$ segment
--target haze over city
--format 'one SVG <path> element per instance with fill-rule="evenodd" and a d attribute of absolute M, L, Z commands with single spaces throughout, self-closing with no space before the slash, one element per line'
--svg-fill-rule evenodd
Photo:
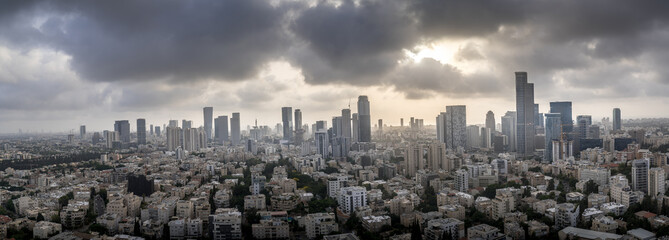
<path fill-rule="evenodd" d="M 668 35 L 664 2 L 578 1 L 442 2 L 438 1 L 253 1 L 193 2 L 168 1 L 160 3 L 125 1 L 116 4 L 70 1 L 11 1 L 3 4 L 0 20 L 0 132 L 15 133 L 20 129 L 27 131 L 68 132 L 83 123 L 96 130 L 105 130 L 116 119 L 146 118 L 151 123 L 165 122 L 170 119 L 194 119 L 196 126 L 203 124 L 198 117 L 202 106 L 213 106 L 220 113 L 243 112 L 242 126 L 251 125 L 256 118 L 260 124 L 273 125 L 280 119 L 279 107 L 292 106 L 304 109 L 305 122 L 327 119 L 361 95 L 367 95 L 374 102 L 373 115 L 386 120 L 387 124 L 397 126 L 400 118 L 415 117 L 425 119 L 425 124 L 434 124 L 434 115 L 448 105 L 467 104 L 470 123 L 483 123 L 488 109 L 499 115 L 514 108 L 514 71 L 526 71 L 536 86 L 536 100 L 542 112 L 548 112 L 549 101 L 573 101 L 575 114 L 591 114 L 596 121 L 608 116 L 613 107 L 625 109 L 624 118 L 668 117 L 661 109 L 669 109 L 667 97 L 669 78 L 666 71 Z"/>

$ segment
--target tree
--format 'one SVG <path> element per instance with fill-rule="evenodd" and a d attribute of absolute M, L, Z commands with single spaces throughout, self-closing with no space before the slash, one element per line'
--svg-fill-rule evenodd
<path fill-rule="evenodd" d="M 551 179 L 548 184 L 547 187 L 547 191 L 551 191 L 556 189 L 555 188 L 554 179 Z"/>
<path fill-rule="evenodd" d="M 417 219 L 416 222 L 412 225 L 411 230 L 411 240 L 422 240 L 422 233 Z"/>

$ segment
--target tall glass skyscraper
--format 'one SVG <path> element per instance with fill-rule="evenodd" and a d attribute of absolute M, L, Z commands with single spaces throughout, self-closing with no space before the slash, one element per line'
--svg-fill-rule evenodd
<path fill-rule="evenodd" d="M 528 156 L 532 155 L 535 149 L 534 142 L 535 131 L 534 123 L 535 119 L 534 108 L 534 87 L 533 83 L 528 83 L 527 76 L 527 72 L 515 72 L 516 94 L 516 102 L 517 124 L 516 130 L 517 136 L 516 138 L 517 142 L 517 152 L 522 156 Z"/>
<path fill-rule="evenodd" d="M 212 139 L 212 127 L 213 111 L 213 107 L 205 107 L 203 108 L 204 122 L 204 128 L 207 140 L 208 141 Z"/>
<path fill-rule="evenodd" d="M 359 96 L 357 104 L 358 106 L 358 127 L 359 131 L 358 136 L 360 142 L 371 142 L 371 124 L 370 105 L 368 97 L 363 95 L 364 96 Z"/>
<path fill-rule="evenodd" d="M 561 113 L 545 113 L 545 137 L 544 160 L 546 162 L 553 162 L 553 146 L 552 141 L 560 139 L 561 129 Z"/>
<path fill-rule="evenodd" d="M 146 123 L 145 119 L 140 119 L 137 119 L 137 143 L 140 144 L 146 144 Z"/>
<path fill-rule="evenodd" d="M 550 102 L 550 112 L 553 113 L 560 113 L 562 125 L 562 132 L 567 133 L 572 133 L 573 131 L 573 125 L 574 125 L 572 113 L 572 102 L 568 101 L 564 101 L 566 102 Z"/>
<path fill-rule="evenodd" d="M 614 108 L 613 111 L 613 118 L 612 122 L 613 128 L 614 131 L 621 130 L 621 110 L 618 108 Z"/>
<path fill-rule="evenodd" d="M 293 136 L 292 133 L 292 123 L 293 125 L 292 116 L 293 112 L 292 111 L 292 107 L 282 107 L 282 118 L 283 140 L 290 141 L 291 141 Z"/>

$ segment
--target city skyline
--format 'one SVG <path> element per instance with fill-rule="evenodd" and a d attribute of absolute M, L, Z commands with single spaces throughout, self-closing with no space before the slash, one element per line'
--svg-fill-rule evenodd
<path fill-rule="evenodd" d="M 0 14 L 0 56 L 0 133 L 33 132 L 76 132 L 79 125 L 88 125 L 90 132 L 103 130 L 115 120 L 144 118 L 153 125 L 173 119 L 189 119 L 201 126 L 202 107 L 213 106 L 217 115 L 229 115 L 233 112 L 243 112 L 242 126 L 252 125 L 256 118 L 260 124 L 271 126 L 280 121 L 280 113 L 274 110 L 286 105 L 303 111 L 305 124 L 326 119 L 355 102 L 358 95 L 367 95 L 375 104 L 371 121 L 383 119 L 385 124 L 397 126 L 400 118 L 416 117 L 434 125 L 433 114 L 447 105 L 467 105 L 470 123 L 484 123 L 486 111 L 492 110 L 498 117 L 514 109 L 513 72 L 526 71 L 535 85 L 535 103 L 540 104 L 540 112 L 548 112 L 548 102 L 572 101 L 574 115 L 589 114 L 597 121 L 610 115 L 613 108 L 621 108 L 624 119 L 669 116 L 657 109 L 669 109 L 667 74 L 664 68 L 667 50 L 661 43 L 669 39 L 664 2 L 631 3 L 622 1 L 606 2 L 603 6 L 571 1 L 520 3 L 459 3 L 424 1 L 322 1 L 317 3 L 300 1 L 252 1 L 213 3 L 205 1 L 188 5 L 178 1 L 161 4 L 158 10 L 152 5 L 133 2 L 117 3 L 117 7 L 87 3 L 76 5 L 55 1 L 23 1 L 8 3 Z M 245 21 L 248 17 L 257 15 L 256 21 Z M 482 14 L 489 18 L 472 18 Z M 175 15 L 184 17 L 175 22 Z"/>

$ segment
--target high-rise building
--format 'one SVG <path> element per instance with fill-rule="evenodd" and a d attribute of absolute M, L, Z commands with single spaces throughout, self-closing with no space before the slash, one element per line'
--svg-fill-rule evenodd
<path fill-rule="evenodd" d="M 425 162 L 423 156 L 423 146 L 418 144 L 410 144 L 407 148 L 405 152 L 405 163 L 406 175 L 410 177 L 414 177 L 417 171 L 425 168 Z"/>
<path fill-rule="evenodd" d="M 359 122 L 358 113 L 353 113 L 352 116 L 352 142 L 359 142 Z"/>
<path fill-rule="evenodd" d="M 115 121 L 114 127 L 114 131 L 119 132 L 119 140 L 124 143 L 126 143 L 130 142 L 130 128 L 129 121 L 127 120 L 117 120 L 119 121 Z"/>
<path fill-rule="evenodd" d="M 471 126 L 467 126 L 467 146 L 470 148 L 476 148 L 480 147 L 482 142 L 481 139 L 481 134 L 480 127 L 475 125 L 469 125 Z"/>
<path fill-rule="evenodd" d="M 492 111 L 488 111 L 486 115 L 486 123 L 485 127 L 488 128 L 494 133 L 496 129 L 495 128 L 495 119 L 494 114 Z"/>
<path fill-rule="evenodd" d="M 632 191 L 640 191 L 645 193 L 649 193 L 648 190 L 649 166 L 649 159 L 638 159 L 632 161 Z"/>
<path fill-rule="evenodd" d="M 146 123 L 145 119 L 139 118 L 141 119 L 137 119 L 137 143 L 140 144 L 146 144 Z"/>
<path fill-rule="evenodd" d="M 344 213 L 348 215 L 354 212 L 357 207 L 367 206 L 367 190 L 363 187 L 355 186 L 353 187 L 345 187 L 340 189 L 338 197 L 339 209 Z"/>
<path fill-rule="evenodd" d="M 282 107 L 282 126 L 283 132 L 282 130 L 283 137 L 282 139 L 286 141 L 292 141 L 293 136 L 292 133 L 293 133 L 292 128 L 293 123 L 292 116 L 293 112 L 292 111 L 292 107 Z"/>
<path fill-rule="evenodd" d="M 561 115 L 560 113 L 545 113 L 545 137 L 544 160 L 546 162 L 553 162 L 553 146 L 552 141 L 560 139 Z"/>
<path fill-rule="evenodd" d="M 517 152 L 522 156 L 529 156 L 533 154 L 535 149 L 534 142 L 535 131 L 534 120 L 534 83 L 528 83 L 527 72 L 515 72 L 516 80 L 515 79 L 516 90 L 516 101 L 517 125 L 516 129 L 517 137 L 516 136 L 517 144 Z"/>
<path fill-rule="evenodd" d="M 118 141 L 118 132 L 114 131 L 105 131 L 104 134 L 105 139 L 107 148 L 113 148 L 113 144 Z"/>
<path fill-rule="evenodd" d="M 218 116 L 214 121 L 215 128 L 215 132 L 214 136 L 216 140 L 219 144 L 225 144 L 229 141 L 228 122 L 228 116 Z"/>
<path fill-rule="evenodd" d="M 175 128 L 178 127 L 178 120 L 169 120 L 168 128 L 169 127 Z"/>
<path fill-rule="evenodd" d="M 517 123 L 516 116 L 516 112 L 510 111 L 508 111 L 502 118 L 502 122 L 501 126 L 502 130 L 502 134 L 507 137 L 507 151 L 511 152 L 516 151 L 516 142 L 517 136 L 516 131 Z"/>
<path fill-rule="evenodd" d="M 303 128 L 302 123 L 302 113 L 300 109 L 295 109 L 294 115 L 294 119 L 295 143 L 296 145 L 300 145 L 304 139 L 304 133 L 306 129 Z"/>
<path fill-rule="evenodd" d="M 467 148 L 466 115 L 466 106 L 462 105 L 455 106 L 446 106 L 446 110 L 445 115 L 441 116 L 439 119 L 443 120 L 443 122 L 437 122 L 439 130 L 443 131 L 443 140 L 446 144 L 447 148 L 452 149 L 463 148 Z"/>
<path fill-rule="evenodd" d="M 342 113 L 341 121 L 342 121 L 341 125 L 341 129 L 342 137 L 351 138 L 351 113 L 350 109 L 342 109 L 341 113 Z"/>
<path fill-rule="evenodd" d="M 241 132 L 240 117 L 240 113 L 236 112 L 238 113 L 232 113 L 232 118 L 230 118 L 230 123 L 231 141 L 234 146 L 239 145 L 241 140 Z"/>
<path fill-rule="evenodd" d="M 82 140 L 85 136 L 86 132 L 86 127 L 85 125 L 81 125 L 80 128 L 80 137 Z"/>
<path fill-rule="evenodd" d="M 150 124 L 149 128 L 149 132 L 150 132 L 149 136 L 153 136 L 154 134 L 154 125 L 152 124 Z"/>
<path fill-rule="evenodd" d="M 565 133 L 570 135 L 573 131 L 573 126 L 574 124 L 572 116 L 572 102 L 566 101 L 564 102 L 550 102 L 550 112 L 553 113 L 560 113 L 561 119 L 562 129 L 562 133 Z M 570 140 L 574 138 L 570 137 L 569 137 Z"/>
<path fill-rule="evenodd" d="M 404 127 L 404 125 L 403 118 L 400 118 L 400 127 Z"/>
<path fill-rule="evenodd" d="M 213 111 L 213 107 L 205 107 L 203 108 L 204 122 L 204 129 L 206 136 L 207 141 L 211 140 L 212 138 L 212 127 Z"/>
<path fill-rule="evenodd" d="M 481 145 L 479 145 L 483 148 L 491 148 L 492 146 L 492 137 L 493 135 L 490 128 L 486 127 L 482 127 L 484 128 L 481 128 L 481 135 L 480 140 L 481 138 Z"/>
<path fill-rule="evenodd" d="M 446 147 L 444 143 L 434 143 L 429 145 L 428 153 L 427 158 L 428 166 L 432 171 L 436 171 L 437 169 L 441 169 L 451 171 L 452 167 L 449 160 L 446 156 Z"/>
<path fill-rule="evenodd" d="M 154 131 L 156 135 L 156 136 L 160 137 L 161 135 L 161 130 L 160 126 L 155 126 L 155 130 Z"/>
<path fill-rule="evenodd" d="M 613 109 L 612 130 L 614 131 L 621 130 L 621 112 L 620 108 L 615 108 Z"/>
<path fill-rule="evenodd" d="M 168 127 L 166 128 L 167 142 L 166 141 L 167 149 L 169 151 L 175 151 L 178 147 L 182 146 L 180 144 L 180 137 L 181 129 L 177 127 Z"/>
<path fill-rule="evenodd" d="M 649 170 L 648 185 L 648 191 L 649 189 L 648 195 L 652 197 L 652 198 L 656 198 L 664 196 L 665 190 L 665 172 L 663 168 L 655 167 L 657 168 L 652 168 Z"/>
<path fill-rule="evenodd" d="M 588 137 L 592 123 L 592 117 L 589 115 L 581 115 L 577 116 L 577 123 L 576 121 L 577 127 L 577 139 L 584 139 L 588 138 Z"/>
<path fill-rule="evenodd" d="M 317 149 L 318 154 L 320 154 L 323 158 L 327 158 L 329 155 L 329 137 L 327 131 L 323 129 L 320 129 L 316 131 L 315 136 L 315 141 Z"/>
<path fill-rule="evenodd" d="M 539 104 L 534 103 L 534 123 L 535 127 L 544 127 L 544 114 L 540 112 L 539 108 Z"/>
<path fill-rule="evenodd" d="M 383 131 L 383 121 L 382 119 L 378 119 L 378 129 L 379 133 L 382 133 Z"/>
<path fill-rule="evenodd" d="M 460 169 L 456 171 L 456 175 L 455 189 L 461 192 L 466 192 L 468 189 L 469 188 L 468 183 L 469 175 L 468 171 L 467 171 L 463 169 Z"/>
<path fill-rule="evenodd" d="M 359 142 L 371 142 L 371 123 L 370 104 L 367 96 L 358 96 L 358 103 L 357 101 L 358 108 L 359 130 Z"/>

